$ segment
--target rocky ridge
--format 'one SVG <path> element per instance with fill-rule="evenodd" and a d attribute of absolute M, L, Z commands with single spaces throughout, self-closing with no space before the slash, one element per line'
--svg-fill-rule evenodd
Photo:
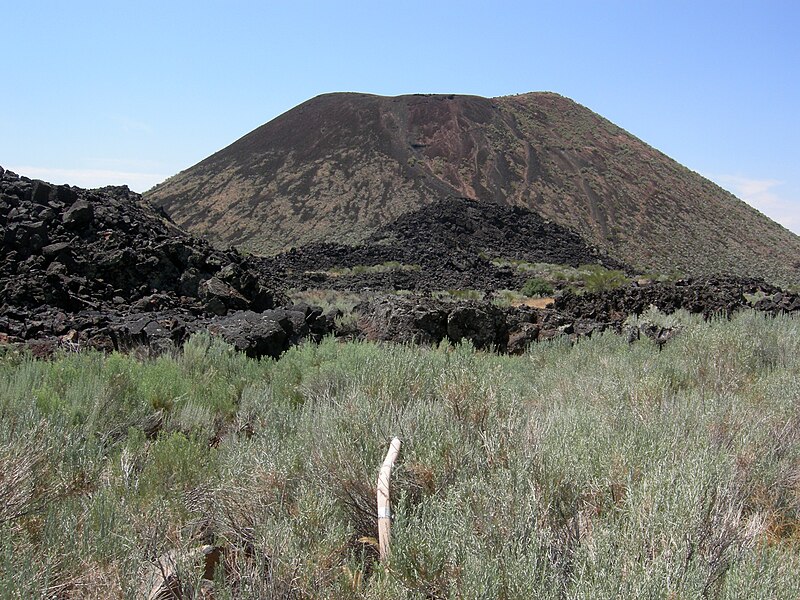
<path fill-rule="evenodd" d="M 489 260 L 492 255 L 534 261 L 592 262 L 624 268 L 573 233 L 527 211 L 498 206 L 492 211 L 475 210 L 472 200 L 454 199 L 405 216 L 377 232 L 368 244 L 354 247 L 332 244 L 303 248 L 272 259 L 245 256 L 234 250 L 217 250 L 204 240 L 193 238 L 125 186 L 88 190 L 28 179 L 0 169 L 0 343 L 23 345 L 44 356 L 59 348 L 92 347 L 108 351 L 144 346 L 157 353 L 176 349 L 194 332 L 207 331 L 220 336 L 252 357 L 277 357 L 293 344 L 333 334 L 348 338 L 433 344 L 468 340 L 477 347 L 518 354 L 532 342 L 565 336 L 572 340 L 608 329 L 622 331 L 628 315 L 641 313 L 652 305 L 668 313 L 681 308 L 707 316 L 732 313 L 747 306 L 770 313 L 800 311 L 800 297 L 758 279 L 734 277 L 688 279 L 670 283 L 634 284 L 598 294 L 561 293 L 550 308 L 501 307 L 489 302 L 447 302 L 431 298 L 429 291 L 449 286 L 488 289 L 504 287 L 517 276 L 508 268 L 494 266 Z M 356 321 L 335 326 L 337 314 L 303 304 L 287 305 L 285 289 L 331 266 L 378 265 L 391 260 L 417 264 L 417 270 L 370 274 L 365 281 L 385 290 L 402 284 L 412 295 L 374 294 L 355 308 Z M 648 328 L 627 332 L 631 340 L 645 334 L 662 344 L 672 332 Z M 350 276 L 350 289 L 360 289 L 358 275 Z"/>
<path fill-rule="evenodd" d="M 438 344 L 445 340 L 454 343 L 468 339 L 475 347 L 513 353 L 521 353 L 533 342 L 563 337 L 573 341 L 607 330 L 623 333 L 632 341 L 641 337 L 653 338 L 660 346 L 675 332 L 648 325 L 626 326 L 629 315 L 640 315 L 652 307 L 668 315 L 680 309 L 707 317 L 720 315 L 729 317 L 738 310 L 751 308 L 771 314 L 800 312 L 800 294 L 792 294 L 757 279 L 729 277 L 685 279 L 672 283 L 635 284 L 606 292 L 578 295 L 568 292 L 556 298 L 552 307 L 541 309 L 525 307 L 498 307 L 489 302 L 446 302 L 430 298 L 381 295 L 355 308 L 360 315 L 359 330 L 366 339 L 399 341 L 409 343 Z"/>

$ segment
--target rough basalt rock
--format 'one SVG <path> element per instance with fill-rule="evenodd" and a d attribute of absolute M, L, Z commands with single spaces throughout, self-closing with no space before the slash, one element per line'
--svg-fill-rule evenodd
<path fill-rule="evenodd" d="M 514 307 L 500 308 L 489 302 L 447 302 L 421 297 L 411 298 L 387 295 L 375 297 L 355 308 L 362 316 L 359 324 L 362 337 L 368 340 L 409 342 L 434 345 L 446 340 L 452 343 L 468 341 L 480 349 L 492 349 L 503 352 L 522 353 L 530 343 L 541 338 L 550 338 L 563 335 L 571 335 L 572 339 L 590 336 L 594 331 L 605 328 L 609 325 L 583 319 L 574 320 L 550 310 L 533 310 L 527 307 Z"/>
<path fill-rule="evenodd" d="M 142 343 L 157 352 L 176 348 L 195 331 L 213 330 L 251 356 L 278 356 L 288 345 L 309 337 L 315 339 L 334 330 L 332 322 L 306 307 L 268 312 L 286 300 L 271 277 L 252 260 L 233 250 L 221 251 L 181 230 L 125 186 L 88 190 L 33 181 L 0 168 L 0 342 L 30 344 L 42 355 L 59 348 L 90 347 L 119 351 Z"/>
<path fill-rule="evenodd" d="M 279 357 L 289 346 L 289 332 L 293 330 L 291 320 L 283 316 L 276 321 L 275 317 L 248 311 L 232 314 L 223 319 L 217 320 L 211 324 L 210 331 L 217 334 L 230 343 L 238 350 L 244 352 L 249 356 L 254 357 L 264 356 Z"/>
<path fill-rule="evenodd" d="M 511 354 L 522 354 L 527 350 L 530 345 L 538 340 L 540 329 L 538 325 L 534 323 L 523 323 L 509 331 L 507 346 L 507 351 Z"/>
<path fill-rule="evenodd" d="M 777 287 L 758 279 L 727 276 L 709 278 L 687 278 L 671 283 L 667 282 L 625 286 L 611 291 L 579 295 L 567 292 L 556 298 L 553 309 L 575 317 L 586 317 L 602 321 L 620 322 L 632 314 L 640 314 L 652 306 L 668 314 L 681 309 L 707 317 L 720 314 L 728 316 L 738 310 L 750 307 L 773 314 L 800 310 L 800 295 L 782 291 Z M 750 298 L 764 296 L 759 300 L 751 303 Z"/>
<path fill-rule="evenodd" d="M 80 227 L 85 226 L 91 223 L 94 216 L 94 210 L 91 204 L 85 200 L 81 199 L 76 201 L 69 209 L 63 212 L 62 219 L 64 226 L 72 229 L 76 229 Z"/>
<path fill-rule="evenodd" d="M 329 286 L 414 289 L 417 295 L 375 295 L 357 307 L 358 323 L 338 332 L 344 337 L 430 344 L 469 341 L 477 348 L 519 353 L 535 341 L 558 338 L 579 339 L 609 328 L 622 332 L 626 318 L 654 306 L 668 313 L 680 308 L 707 316 L 731 313 L 749 306 L 771 314 L 800 311 L 800 297 L 755 279 L 721 277 L 627 286 L 601 294 L 561 294 L 551 309 L 501 308 L 489 302 L 447 302 L 419 294 L 434 289 L 519 287 L 522 274 L 490 263 L 490 256 L 575 264 L 595 261 L 619 268 L 570 233 L 523 211 L 500 206 L 474 214 L 467 199 L 404 216 L 364 246 L 317 245 L 269 259 L 248 258 L 233 250 L 221 251 L 185 233 L 124 186 L 87 190 L 32 181 L 0 168 L 0 344 L 26 344 L 37 354 L 46 355 L 57 349 L 91 347 L 109 351 L 145 345 L 155 352 L 173 350 L 196 331 L 212 331 L 249 355 L 277 357 L 293 344 L 335 333 L 334 314 L 323 315 L 321 309 L 305 305 L 287 306 L 281 289 L 313 282 Z M 364 274 L 359 268 L 338 277 L 324 272 L 332 268 L 382 265 L 390 260 L 420 267 Z M 675 331 L 641 327 L 624 331 L 632 339 L 649 337 L 662 346 Z"/>
<path fill-rule="evenodd" d="M 530 210 L 490 203 L 479 203 L 463 198 L 448 198 L 404 215 L 380 229 L 361 245 L 349 246 L 331 243 L 313 244 L 261 260 L 263 267 L 268 272 L 279 274 L 287 283 L 296 287 L 323 287 L 337 289 L 355 289 L 408 290 L 475 289 L 488 290 L 521 288 L 528 275 L 508 267 L 492 264 L 492 259 L 510 259 L 571 265 L 600 264 L 610 268 L 627 269 L 625 265 L 611 258 L 570 230 L 550 222 Z M 367 272 L 362 269 L 342 274 L 330 270 L 377 266 L 392 262 L 414 268 Z"/>
<path fill-rule="evenodd" d="M 502 347 L 506 346 L 508 331 L 506 316 L 503 311 L 489 303 L 481 305 L 474 305 L 458 306 L 449 312 L 447 319 L 447 336 L 452 341 L 469 340 L 476 348 L 487 348 L 502 340 Z"/>
<path fill-rule="evenodd" d="M 574 341 L 608 329 L 623 334 L 631 341 L 648 338 L 661 347 L 679 332 L 679 328 L 662 327 L 647 323 L 631 326 L 626 325 L 629 316 L 642 313 L 653 306 L 668 314 L 681 308 L 707 318 L 716 315 L 730 316 L 736 311 L 750 307 L 773 314 L 800 311 L 800 296 L 779 290 L 759 280 L 730 277 L 721 277 L 710 279 L 684 280 L 674 283 L 655 283 L 645 286 L 632 286 L 602 293 L 578 295 L 566 293 L 559 297 L 551 308 L 535 309 L 525 306 L 500 308 L 487 301 L 446 302 L 430 298 L 392 295 L 376 296 L 355 308 L 361 316 L 359 323 L 363 339 L 437 344 L 446 339 L 453 343 L 469 341 L 478 349 L 490 348 L 515 354 L 522 353 L 532 342 L 564 338 Z M 754 303 L 747 299 L 752 295 L 766 295 Z"/>
<path fill-rule="evenodd" d="M 365 339 L 377 341 L 395 341 L 405 343 L 417 343 L 431 345 L 437 344 L 447 336 L 447 328 L 448 306 L 441 302 L 402 298 L 398 296 L 381 296 L 364 302 L 355 307 L 355 311 L 362 316 L 359 322 L 359 330 Z"/>

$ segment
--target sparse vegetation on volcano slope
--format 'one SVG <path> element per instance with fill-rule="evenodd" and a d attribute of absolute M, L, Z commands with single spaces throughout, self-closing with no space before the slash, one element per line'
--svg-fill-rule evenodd
<path fill-rule="evenodd" d="M 538 344 L 519 358 L 475 351 L 469 346 L 430 348 L 329 341 L 290 349 L 280 361 L 254 361 L 205 336 L 193 337 L 179 356 L 150 359 L 95 353 L 66 354 L 49 363 L 7 353 L 0 358 L 0 589 L 9 597 L 110 598 L 141 597 L 146 574 L 156 573 L 155 558 L 173 550 L 181 586 L 198 588 L 204 571 L 188 551 L 207 543 L 206 564 L 218 565 L 213 581 L 218 598 L 572 598 L 651 597 L 786 598 L 798 596 L 800 521 L 796 493 L 800 440 L 800 320 L 745 312 L 730 320 L 703 321 L 680 312 L 665 319 L 684 328 L 661 349 L 645 338 L 632 344 L 608 332 L 572 346 L 564 341 Z M 388 441 L 394 434 L 404 442 L 394 479 L 393 557 L 388 567 L 375 563 L 374 481 Z"/>

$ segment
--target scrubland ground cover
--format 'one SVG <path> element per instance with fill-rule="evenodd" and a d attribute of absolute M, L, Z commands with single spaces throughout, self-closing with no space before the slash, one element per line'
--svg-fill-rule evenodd
<path fill-rule="evenodd" d="M 684 330 L 661 349 L 647 339 L 630 344 L 610 332 L 571 346 L 566 340 L 537 344 L 520 358 L 479 352 L 468 346 L 429 348 L 327 341 L 291 349 L 278 361 L 253 361 L 205 335 L 193 338 L 178 356 L 153 358 L 91 352 L 66 354 L 48 363 L 7 353 L 0 360 L 0 592 L 8 598 L 138 598 L 156 557 L 209 544 L 223 549 L 214 574 L 215 598 L 795 598 L 800 594 L 800 319 L 745 312 L 732 319 L 704 322 L 685 315 L 660 318 L 681 322 Z M 374 492 L 377 469 L 393 434 L 404 440 L 393 481 L 394 515 L 392 559 L 384 565 L 376 562 Z M 181 586 L 196 589 L 204 570 L 188 559 L 178 561 Z"/>

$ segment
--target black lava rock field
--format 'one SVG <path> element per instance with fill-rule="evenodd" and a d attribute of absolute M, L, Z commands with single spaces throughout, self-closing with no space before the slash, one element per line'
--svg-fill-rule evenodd
<path fill-rule="evenodd" d="M 363 244 L 352 246 L 331 243 L 307 245 L 264 260 L 263 266 L 267 272 L 279 275 L 286 284 L 296 287 L 325 287 L 333 289 L 432 290 L 469 288 L 482 290 L 517 289 L 524 283 L 526 276 L 509 267 L 493 265 L 492 259 L 517 260 L 568 265 L 599 264 L 609 268 L 626 270 L 627 266 L 611 258 L 570 230 L 546 220 L 530 210 L 490 203 L 479 203 L 465 198 L 451 198 L 425 206 L 419 210 L 408 213 L 380 229 Z M 391 262 L 414 268 L 352 272 L 353 268 L 378 266 Z M 335 269 L 350 269 L 344 273 L 331 272 Z"/>
<path fill-rule="evenodd" d="M 5 342 L 36 341 L 43 353 L 61 345 L 78 346 L 83 344 L 110 350 L 142 343 L 166 345 L 181 343 L 191 332 L 213 326 L 247 352 L 277 356 L 294 340 L 328 333 L 331 328 L 319 312 L 304 306 L 275 309 L 287 300 L 278 287 L 252 261 L 233 250 L 221 251 L 179 229 L 163 214 L 123 186 L 91 190 L 30 180 L 0 168 L 0 335 Z M 247 336 L 235 327 L 240 320 L 256 340 L 244 341 Z M 260 330 L 253 324 L 253 314 L 262 314 Z M 268 331 L 271 344 L 262 340 Z"/>
<path fill-rule="evenodd" d="M 497 258 L 575 265 L 590 263 L 627 270 L 575 234 L 524 209 L 453 199 L 429 205 L 382 228 L 363 245 L 314 244 L 269 258 L 245 256 L 234 249 L 220 250 L 174 225 L 167 215 L 124 186 L 89 190 L 32 180 L 0 169 L 0 344 L 25 347 L 42 356 L 59 349 L 96 348 L 107 351 L 144 347 L 157 353 L 176 349 L 194 332 L 209 331 L 250 355 L 277 357 L 293 344 L 332 335 L 380 341 L 427 343 L 470 341 L 477 347 L 520 353 L 532 342 L 565 335 L 574 340 L 609 328 L 622 332 L 627 317 L 655 306 L 668 313 L 681 308 L 707 316 L 732 313 L 747 306 L 770 313 L 800 311 L 800 297 L 756 279 L 725 277 L 681 280 L 673 283 L 631 284 L 612 291 L 593 294 L 560 293 L 551 307 L 497 307 L 489 301 L 447 302 L 429 296 L 434 289 L 518 289 L 526 276 L 510 267 L 496 266 L 490 259 Z M 355 318 L 336 324 L 338 313 L 303 304 L 289 305 L 287 291 L 305 287 L 371 291 L 355 309 Z M 635 339 L 640 333 L 664 341 L 671 333 L 651 329 L 627 333 Z M 404 295 L 391 294 L 396 288 L 410 291 Z"/>

